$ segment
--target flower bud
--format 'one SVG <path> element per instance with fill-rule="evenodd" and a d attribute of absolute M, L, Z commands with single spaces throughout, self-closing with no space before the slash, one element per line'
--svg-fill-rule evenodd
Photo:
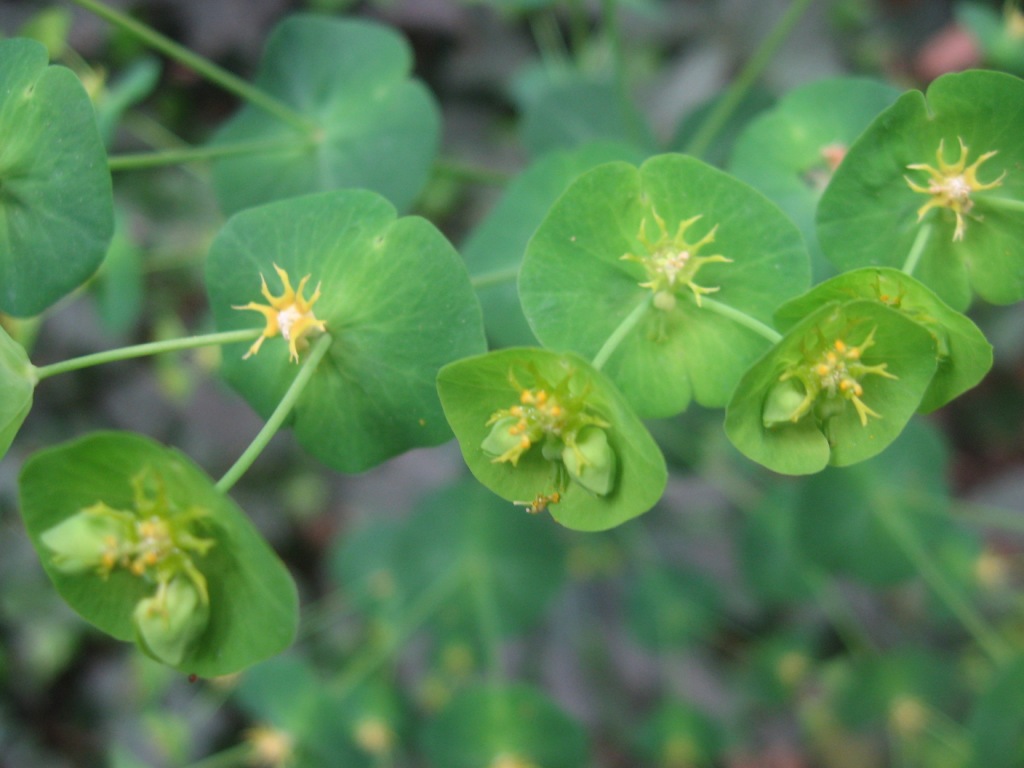
<path fill-rule="evenodd" d="M 562 454 L 562 461 L 571 478 L 588 490 L 599 495 L 607 495 L 614 487 L 616 464 L 614 452 L 608 443 L 607 436 L 604 430 L 595 426 L 587 426 L 582 429 L 571 444 L 567 444 Z"/>
<path fill-rule="evenodd" d="M 101 505 L 82 510 L 50 528 L 41 535 L 41 542 L 54 553 L 51 560 L 54 567 L 65 574 L 75 574 L 95 570 L 105 573 L 110 571 L 116 563 L 118 545 L 131 535 L 131 524 L 106 511 L 105 507 Z"/>
<path fill-rule="evenodd" d="M 195 584 L 186 576 L 175 576 L 168 582 L 161 584 L 154 596 L 140 600 L 135 609 L 133 616 L 138 644 L 146 652 L 158 660 L 171 665 L 179 665 L 194 640 L 200 636 L 206 627 L 209 615 L 208 604 L 203 601 Z"/>

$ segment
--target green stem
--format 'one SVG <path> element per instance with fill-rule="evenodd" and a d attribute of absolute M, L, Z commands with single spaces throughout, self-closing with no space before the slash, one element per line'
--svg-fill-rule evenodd
<path fill-rule="evenodd" d="M 508 172 L 487 168 L 453 160 L 441 158 L 434 162 L 434 174 L 463 182 L 495 186 L 503 186 L 508 183 L 512 175 Z"/>
<path fill-rule="evenodd" d="M 1000 210 L 1005 210 L 1015 212 L 1024 212 L 1024 200 L 1007 197 L 985 195 L 976 197 L 976 202 L 982 202 L 985 207 Z"/>
<path fill-rule="evenodd" d="M 901 270 L 905 273 L 912 276 L 915 269 L 931 235 L 933 230 L 933 226 L 930 222 L 920 227 Z"/>
<path fill-rule="evenodd" d="M 282 425 L 315 372 L 321 360 L 329 348 L 332 340 L 329 334 L 325 333 L 314 342 L 293 381 L 272 414 L 252 442 L 235 463 L 214 486 L 222 493 L 227 493 L 253 463 Z"/>
<path fill-rule="evenodd" d="M 254 745 L 248 742 L 244 742 L 190 764 L 186 768 L 240 768 L 251 765 L 256 754 Z"/>
<path fill-rule="evenodd" d="M 499 685 L 505 678 L 501 655 L 501 641 L 500 624 L 493 592 L 493 575 L 486 560 L 481 557 L 476 557 L 471 560 L 466 569 L 466 576 L 471 592 L 485 655 L 484 660 L 488 683 Z"/>
<path fill-rule="evenodd" d="M 595 369 L 600 370 L 625 338 L 639 322 L 653 301 L 653 293 L 649 292 L 641 303 L 637 305 L 608 338 L 591 363 Z"/>
<path fill-rule="evenodd" d="M 942 571 L 931 558 L 917 535 L 904 521 L 898 510 L 886 509 L 875 510 L 879 519 L 925 581 L 979 645 L 996 664 L 1010 657 L 1012 650 L 1000 635 L 987 624 L 981 616 L 956 588 L 951 585 Z"/>
<path fill-rule="evenodd" d="M 471 277 L 470 281 L 474 290 L 479 290 L 506 283 L 513 282 L 517 279 L 519 271 L 519 266 L 498 270 Z"/>
<path fill-rule="evenodd" d="M 630 98 L 624 49 L 617 11 L 618 0 L 602 0 L 602 19 L 611 55 L 615 88 L 622 112 L 627 121 L 631 137 L 640 146 L 648 143 L 647 131 Z"/>
<path fill-rule="evenodd" d="M 203 347 L 226 344 L 249 340 L 261 334 L 257 328 L 217 333 L 159 341 L 124 347 L 74 358 L 36 368 L 35 373 L 36 380 L 40 381 L 55 375 L 111 362 Z"/>
<path fill-rule="evenodd" d="M 813 0 L 793 0 L 782 17 L 747 62 L 741 72 L 733 81 L 722 97 L 715 105 L 686 147 L 686 152 L 697 157 L 702 156 L 743 99 L 753 84 L 767 66 L 769 62 Z"/>
<path fill-rule="evenodd" d="M 777 331 L 769 326 L 744 312 L 705 296 L 701 296 L 701 306 L 710 310 L 715 313 L 727 318 L 753 331 L 773 344 L 779 343 L 783 336 Z"/>
<path fill-rule="evenodd" d="M 343 673 L 334 684 L 334 692 L 338 700 L 343 700 L 364 681 L 384 664 L 428 618 L 435 613 L 465 581 L 465 569 L 459 564 L 453 564 L 443 575 L 434 582 L 408 607 L 401 612 L 402 622 L 379 644 L 369 649 L 346 666 Z"/>
<path fill-rule="evenodd" d="M 253 154 L 277 150 L 293 149 L 299 146 L 294 139 L 271 139 L 220 145 L 212 145 L 197 147 L 186 147 L 112 156 L 108 158 L 108 168 L 113 172 L 135 170 L 208 160 L 222 157 Z"/>
<path fill-rule="evenodd" d="M 150 27 L 110 7 L 99 0 L 71 0 L 76 4 L 141 40 L 145 44 L 173 59 L 223 88 L 305 134 L 314 135 L 318 129 L 317 124 L 285 103 L 261 90 L 157 32 Z"/>

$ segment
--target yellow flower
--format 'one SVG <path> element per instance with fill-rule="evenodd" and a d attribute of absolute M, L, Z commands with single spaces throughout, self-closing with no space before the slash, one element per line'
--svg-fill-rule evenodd
<path fill-rule="evenodd" d="M 929 177 L 927 186 L 916 184 L 907 177 L 904 178 L 913 191 L 930 195 L 931 199 L 918 209 L 918 222 L 932 208 L 947 208 L 955 212 L 956 224 L 953 241 L 963 240 L 966 226 L 964 217 L 973 207 L 972 192 L 991 189 L 1001 185 L 1005 172 L 991 182 L 983 183 L 978 180 L 977 175 L 980 165 L 996 154 L 996 150 L 984 153 L 971 165 L 967 167 L 968 149 L 962 138 L 958 138 L 960 154 L 956 162 L 950 164 L 945 161 L 943 143 L 941 139 L 937 151 L 938 169 L 924 163 L 907 165 L 908 169 L 926 171 Z"/>
<path fill-rule="evenodd" d="M 278 298 L 270 293 L 265 279 L 261 273 L 262 286 L 261 292 L 268 302 L 269 306 L 253 302 L 240 306 L 233 306 L 234 309 L 258 311 L 265 317 L 266 326 L 262 334 L 250 348 L 242 359 L 247 359 L 258 352 L 264 340 L 280 334 L 289 344 L 289 360 L 298 363 L 300 350 L 308 346 L 307 335 L 314 332 L 322 332 L 326 330 L 325 321 L 318 320 L 311 309 L 321 295 L 320 284 L 308 300 L 302 295 L 311 275 L 303 276 L 296 290 L 292 288 L 288 274 L 274 263 L 274 268 L 282 283 L 284 291 Z"/>

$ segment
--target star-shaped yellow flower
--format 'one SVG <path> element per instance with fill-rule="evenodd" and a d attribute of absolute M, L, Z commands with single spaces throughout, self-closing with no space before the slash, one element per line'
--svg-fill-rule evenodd
<path fill-rule="evenodd" d="M 262 334 L 250 348 L 242 359 L 247 359 L 258 352 L 264 340 L 280 334 L 289 344 L 289 360 L 299 363 L 299 350 L 308 346 L 308 335 L 315 332 L 324 332 L 327 328 L 325 322 L 316 318 L 312 310 L 313 306 L 321 296 L 320 284 L 308 300 L 302 295 L 311 275 L 306 275 L 299 283 L 297 289 L 293 289 L 287 272 L 274 263 L 274 268 L 282 283 L 284 291 L 281 296 L 274 297 L 270 292 L 265 279 L 261 273 L 262 286 L 261 292 L 268 302 L 269 306 L 253 302 L 232 308 L 242 310 L 252 310 L 261 313 L 265 318 L 266 326 Z"/>
<path fill-rule="evenodd" d="M 968 148 L 962 138 L 958 138 L 960 153 L 959 157 L 955 163 L 947 163 L 944 158 L 943 140 L 940 140 L 937 152 L 938 169 L 924 163 L 907 165 L 908 169 L 926 171 L 929 176 L 927 187 L 917 184 L 905 177 L 908 184 L 913 191 L 930 195 L 931 199 L 918 209 L 918 218 L 919 222 L 931 208 L 947 208 L 955 212 L 956 224 L 953 241 L 963 240 L 966 226 L 964 215 L 972 209 L 974 202 L 971 198 L 971 193 L 975 191 L 991 189 L 1001 185 L 1005 172 L 990 183 L 979 182 L 977 175 L 980 165 L 996 154 L 996 150 L 983 153 L 972 165 L 967 166 Z"/>

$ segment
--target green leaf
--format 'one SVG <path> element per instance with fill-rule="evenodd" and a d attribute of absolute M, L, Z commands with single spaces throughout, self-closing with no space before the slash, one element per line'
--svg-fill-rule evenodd
<path fill-rule="evenodd" d="M 0 325 L 0 459 L 5 455 L 21 425 L 31 409 L 35 384 L 34 371 L 23 347 L 12 339 Z"/>
<path fill-rule="evenodd" d="M 312 137 L 253 105 L 247 105 L 216 134 L 212 145 L 225 147 L 254 141 L 281 144 L 281 148 L 221 158 L 212 164 L 216 195 L 228 213 L 282 198 L 344 187 L 365 187 L 386 196 L 399 210 L 408 208 L 426 182 L 437 151 L 440 128 L 439 110 L 431 94 L 420 82 L 409 78 L 412 56 L 408 44 L 391 29 L 369 22 L 300 14 L 287 17 L 270 36 L 255 85 L 309 119 L 317 128 Z"/>
<path fill-rule="evenodd" d="M 731 441 L 745 455 L 774 471 L 786 474 L 811 474 L 830 464 L 844 466 L 873 457 L 894 440 L 919 406 L 936 370 L 935 342 L 927 330 L 898 311 L 876 302 L 853 301 L 825 305 L 792 327 L 781 341 L 751 367 L 739 384 L 726 412 L 725 429 Z M 862 354 L 858 362 L 882 372 L 851 374 L 864 391 L 857 397 L 853 388 L 845 397 L 835 381 L 833 395 L 825 382 L 839 375 L 837 371 L 819 375 L 814 372 L 832 354 L 838 354 L 839 346 L 860 348 Z M 769 417 L 783 390 L 790 389 L 801 397 L 800 407 L 790 411 L 791 417 Z M 851 359 L 843 357 L 840 363 L 844 368 Z"/>
<path fill-rule="evenodd" d="M 774 94 L 762 88 L 754 87 L 749 90 L 732 110 L 725 123 L 718 129 L 704 148 L 692 148 L 693 140 L 698 137 L 710 115 L 726 97 L 726 92 L 719 92 L 706 99 L 685 115 L 678 125 L 668 147 L 669 151 L 676 151 L 693 155 L 704 161 L 717 167 L 723 167 L 733 150 L 734 145 L 746 127 L 775 103 Z"/>
<path fill-rule="evenodd" d="M 1024 297 L 1024 172 L 1024 80 L 996 72 L 972 71 L 942 76 L 929 85 L 927 96 L 917 91 L 908 92 L 877 117 L 854 144 L 822 197 L 817 216 L 819 240 L 828 258 L 842 270 L 871 265 L 902 267 L 923 282 L 954 308 L 962 311 L 971 301 L 971 288 L 989 302 L 1006 305 Z M 976 175 L 980 184 L 999 183 L 993 189 L 970 191 L 960 214 L 948 207 L 923 208 L 937 197 L 911 189 L 910 182 L 927 189 L 931 174 L 911 165 L 927 165 L 938 171 L 940 143 L 944 162 L 949 166 L 962 159 L 968 168 L 981 161 Z M 958 222 L 962 223 L 962 239 L 958 239 Z"/>
<path fill-rule="evenodd" d="M 187 524 L 192 534 L 214 542 L 203 554 L 191 552 L 192 563 L 205 580 L 209 598 L 209 617 L 204 630 L 171 665 L 184 672 L 211 677 L 235 672 L 281 651 L 293 640 L 298 620 L 297 594 L 288 571 L 243 513 L 231 500 L 216 490 L 210 479 L 185 456 L 134 433 L 98 433 L 38 452 L 25 464 L 19 482 L 21 511 L 27 529 L 47 573 L 62 597 L 85 619 L 119 640 L 132 640 L 137 636 L 132 616 L 139 602 L 152 597 L 157 583 L 148 575 L 138 576 L 118 563 L 105 578 L 98 569 L 70 574 L 54 562 L 54 553 L 43 541 L 44 534 L 100 501 L 114 510 L 131 511 L 138 508 L 132 482 L 142 475 L 160 478 L 170 509 L 182 514 L 198 509 L 205 513 Z"/>
<path fill-rule="evenodd" d="M 435 768 L 476 768 L 500 764 L 495 758 L 504 757 L 502 764 L 514 768 L 582 768 L 590 763 L 585 730 L 543 693 L 525 684 L 510 684 L 502 686 L 478 686 L 461 691 L 424 730 L 422 744 L 428 763 Z"/>
<path fill-rule="evenodd" d="M 726 403 L 742 372 L 770 345 L 763 334 L 777 303 L 806 289 L 809 279 L 808 257 L 797 228 L 772 204 L 748 186 L 697 160 L 681 155 L 662 155 L 647 160 L 639 169 L 625 163 L 607 163 L 579 177 L 556 203 L 529 243 L 518 281 L 524 311 L 536 335 L 545 346 L 573 351 L 594 360 L 614 333 L 626 333 L 602 368 L 642 417 L 665 417 L 685 410 L 692 396 L 700 404 L 719 408 Z M 686 264 L 673 285 L 657 291 L 652 302 L 652 289 L 640 285 L 652 279 L 644 260 L 669 259 Z M 697 262 L 697 258 L 721 255 L 732 262 Z M 717 289 L 698 302 L 698 288 Z M 686 269 L 699 269 L 688 286 Z M 713 241 L 694 247 L 713 233 Z M 686 230 L 681 239 L 677 234 L 682 224 Z"/>
<path fill-rule="evenodd" d="M 563 585 L 566 573 L 565 552 L 557 537 L 557 528 L 544 518 L 531 516 L 499 499 L 478 483 L 472 481 L 459 484 L 432 496 L 422 504 L 400 533 L 388 565 L 403 593 L 413 598 L 455 570 L 461 571 L 462 579 L 449 604 L 479 633 L 481 602 L 494 612 L 499 630 L 504 636 L 522 632 L 535 623 Z"/>
<path fill-rule="evenodd" d="M 947 480 L 948 455 L 939 433 L 914 420 L 883 455 L 853 467 L 831 468 L 805 480 L 795 507 L 796 538 L 802 558 L 836 574 L 845 574 L 875 586 L 894 584 L 916 576 L 917 569 L 885 518 L 898 517 L 929 550 L 934 550 L 943 536 L 960 534 L 943 514 L 948 504 L 949 492 Z"/>
<path fill-rule="evenodd" d="M 620 142 L 646 148 L 654 148 L 655 142 L 642 114 L 633 104 L 624 101 L 616 84 L 607 80 L 574 73 L 550 82 L 528 106 L 524 115 L 521 130 L 523 142 L 530 153 L 535 157 L 554 150 L 575 149 L 589 142 L 601 140 Z"/>
<path fill-rule="evenodd" d="M 954 7 L 956 21 L 970 33 L 980 45 L 986 67 L 1019 75 L 1024 74 L 1024 48 L 1021 44 L 1021 37 L 1019 29 L 1024 14 L 1019 5 L 1013 2 L 1005 2 L 1001 14 L 996 8 L 976 2 L 958 2 Z"/>
<path fill-rule="evenodd" d="M 92 105 L 79 79 L 65 67 L 48 66 L 45 47 L 34 41 L 23 39 L 0 40 L 0 136 L 4 136 L 0 151 L 0 311 L 23 317 L 39 314 L 83 283 L 95 271 L 103 259 L 113 230 L 113 208 L 110 176 Z"/>
<path fill-rule="evenodd" d="M 628 625 L 633 635 L 645 647 L 652 650 L 665 650 L 690 646 L 707 637 L 716 630 L 721 614 L 722 599 L 713 582 L 694 572 L 680 569 L 648 564 L 637 572 L 630 582 L 627 594 Z"/>
<path fill-rule="evenodd" d="M 674 699 L 665 699 L 637 726 L 631 739 L 642 765 L 672 768 L 679 766 L 699 766 L 712 765 L 722 756 L 726 741 L 722 727 L 706 714 L 687 702 Z"/>
<path fill-rule="evenodd" d="M 553 203 L 577 176 L 599 164 L 615 160 L 642 162 L 643 152 L 624 144 L 609 142 L 590 142 L 575 149 L 551 152 L 538 159 L 512 180 L 495 206 L 475 228 L 460 249 L 478 289 L 488 336 L 498 346 L 532 345 L 535 340 L 523 315 L 516 286 L 516 277 L 527 243 Z"/>
<path fill-rule="evenodd" d="M 812 587 L 819 573 L 801 551 L 796 536 L 796 508 L 799 488 L 795 483 L 776 483 L 758 505 L 745 515 L 739 539 L 740 564 L 746 585 L 761 602 L 773 605 L 812 597 Z"/>
<path fill-rule="evenodd" d="M 775 107 L 751 121 L 737 140 L 728 169 L 737 177 L 759 190 L 780 206 L 798 225 L 810 249 L 815 276 L 819 278 L 832 274 L 833 268 L 825 261 L 816 237 L 814 217 L 818 202 L 836 167 L 849 147 L 875 116 L 898 97 L 899 91 L 886 84 L 862 78 L 845 77 L 820 80 L 795 88 L 782 97 Z"/>
<path fill-rule="evenodd" d="M 650 435 L 614 385 L 582 359 L 570 353 L 560 354 L 541 349 L 513 348 L 459 361 L 443 367 L 438 377 L 438 389 L 446 415 L 458 439 L 465 461 L 479 481 L 503 498 L 537 507 L 536 498 L 548 499 L 559 493 L 558 501 L 543 505 L 558 522 L 572 529 L 595 531 L 613 527 L 650 509 L 660 497 L 668 477 L 664 459 Z M 515 466 L 509 461 L 497 461 L 481 447 L 493 430 L 492 415 L 520 403 L 522 393 L 520 387 L 566 386 L 571 397 L 582 397 L 584 413 L 608 423 L 605 431 L 618 468 L 609 494 L 599 496 L 567 477 L 560 459 L 545 454 L 546 445 L 534 445 L 520 456 Z"/>
<path fill-rule="evenodd" d="M 844 273 L 815 287 L 807 293 L 784 304 L 775 313 L 775 324 L 782 330 L 786 330 L 822 305 L 832 301 L 845 301 L 853 299 L 872 299 L 898 310 L 928 330 L 934 339 L 938 357 L 938 368 L 918 410 L 930 413 L 979 383 L 992 366 L 993 351 L 984 334 L 969 318 L 952 309 L 929 289 L 911 276 L 891 268 L 870 267 Z"/>
<path fill-rule="evenodd" d="M 291 276 L 293 288 L 304 275 L 311 275 L 306 299 L 319 283 L 323 294 L 312 309 L 332 336 L 331 346 L 296 405 L 290 420 L 300 444 L 320 461 L 341 471 L 358 472 L 414 447 L 439 444 L 451 437 L 433 382 L 441 365 L 485 349 L 480 310 L 461 260 L 446 239 L 428 221 L 415 217 L 397 218 L 390 203 L 370 191 L 343 190 L 277 202 L 243 212 L 230 219 L 214 241 L 207 262 L 206 280 L 215 322 L 220 330 L 261 327 L 264 321 L 256 312 L 233 309 L 253 301 L 262 304 L 260 276 L 265 277 L 271 294 L 281 295 L 281 283 L 274 264 Z M 245 344 L 225 346 L 223 372 L 227 381 L 265 418 L 272 413 L 300 368 L 289 361 L 288 344 L 279 335 L 266 341 L 259 354 L 244 360 Z"/>
<path fill-rule="evenodd" d="M 972 766 L 991 768 L 1013 768 L 1024 763 L 1024 709 L 1021 705 L 1021 693 L 1024 689 L 1024 658 L 1018 657 L 994 671 L 976 702 L 968 722 L 973 761 Z"/>

